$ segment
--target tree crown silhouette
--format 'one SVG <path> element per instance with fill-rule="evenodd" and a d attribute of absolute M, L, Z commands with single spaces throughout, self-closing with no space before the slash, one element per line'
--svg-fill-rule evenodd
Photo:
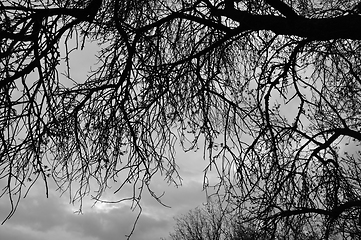
<path fill-rule="evenodd" d="M 210 166 L 218 171 L 220 181 L 215 187 L 242 212 L 242 221 L 260 221 L 271 234 L 282 228 L 292 232 L 299 221 L 304 226 L 319 231 L 326 237 L 336 231 L 351 237 L 359 231 L 358 220 L 361 205 L 359 144 L 361 139 L 360 126 L 360 57 L 361 21 L 356 1 L 268 0 L 262 1 L 200 0 L 146 1 L 120 0 L 64 1 L 6 1 L 1 3 L 0 56 L 0 175 L 5 183 L 2 193 L 8 195 L 13 205 L 9 218 L 15 210 L 23 188 L 41 178 L 46 184 L 50 177 L 57 183 L 61 191 L 70 190 L 73 185 L 77 187 L 72 200 L 80 200 L 91 191 L 91 182 L 97 183 L 95 198 L 99 198 L 113 181 L 118 185 L 117 192 L 126 184 L 134 184 L 133 201 L 140 202 L 142 191 L 146 189 L 161 202 L 150 186 L 152 176 L 162 173 L 167 181 L 177 183 L 179 179 L 175 157 L 176 147 L 179 141 L 184 150 L 198 149 L 202 145 Z M 65 55 L 59 50 L 64 41 L 66 45 L 72 37 L 78 42 L 76 48 L 81 49 L 90 41 L 99 44 L 98 65 L 86 79 L 66 79 L 58 74 L 58 64 L 68 61 L 74 49 L 65 47 Z M 121 176 L 127 176 L 122 181 L 116 182 Z"/>

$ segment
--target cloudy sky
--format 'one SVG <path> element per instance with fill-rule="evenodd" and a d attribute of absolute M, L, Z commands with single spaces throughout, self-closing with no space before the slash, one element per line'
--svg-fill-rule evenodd
<path fill-rule="evenodd" d="M 46 198 L 43 182 L 35 184 L 26 198 L 21 200 L 20 204 L 14 216 L 0 227 L 0 240 L 62 240 L 66 239 L 77 240 L 119 240 L 126 239 L 125 235 L 129 234 L 131 230 L 138 211 L 132 211 L 130 203 L 110 204 L 103 204 L 99 203 L 93 206 L 94 201 L 89 198 L 84 199 L 82 214 L 73 213 L 78 209 L 77 205 L 69 204 L 69 196 L 65 194 L 61 198 L 54 185 L 50 185 L 49 198 Z M 147 193 L 142 196 L 142 214 L 138 222 L 134 233 L 131 239 L 140 240 L 158 240 L 162 237 L 167 237 L 174 225 L 174 217 L 183 214 L 206 201 L 205 192 L 202 191 L 203 171 L 207 164 L 202 155 L 202 151 L 185 153 L 180 150 L 177 156 L 177 162 L 180 167 L 180 173 L 183 179 L 182 187 L 169 186 L 159 175 L 152 183 L 153 190 L 159 195 L 165 192 L 162 202 L 172 208 L 167 208 L 161 205 Z M 83 81 L 91 65 L 96 62 L 96 45 L 89 45 L 82 51 L 74 51 L 71 56 L 71 76 L 74 80 Z M 0 222 L 4 221 L 10 210 L 10 206 L 8 196 L 0 197 Z M 104 200 L 114 200 L 118 197 L 111 190 L 104 196 Z M 127 187 L 118 193 L 118 196 L 131 195 L 132 187 Z M 0 188 L 4 188 L 6 181 L 0 181 Z"/>
<path fill-rule="evenodd" d="M 0 240 L 62 240 L 66 239 L 77 240 L 119 240 L 126 239 L 126 235 L 130 233 L 138 211 L 131 211 L 131 203 L 107 204 L 98 203 L 94 206 L 90 197 L 84 199 L 83 210 L 82 214 L 73 213 L 78 209 L 77 205 L 69 204 L 69 197 L 65 194 L 60 198 L 60 193 L 55 191 L 55 186 L 50 184 L 49 199 L 45 195 L 44 186 L 40 180 L 32 189 L 27 197 L 21 200 L 19 207 L 13 217 L 0 227 Z M 152 186 L 155 193 L 159 195 L 166 192 L 162 199 L 163 203 L 171 208 L 164 207 L 148 194 L 142 195 L 142 214 L 138 222 L 134 233 L 131 239 L 140 240 L 158 240 L 162 237 L 166 238 L 173 229 L 175 216 L 179 216 L 200 205 L 206 200 L 205 193 L 202 189 L 204 170 L 207 164 L 202 155 L 203 151 L 183 153 L 180 149 L 177 156 L 177 163 L 180 168 L 180 174 L 183 179 L 183 183 L 181 187 L 170 186 L 159 176 L 153 179 Z M 96 47 L 93 45 L 81 51 L 72 52 L 71 63 L 72 79 L 83 81 L 89 68 L 95 61 Z M 115 194 L 110 190 L 103 196 L 105 200 L 115 200 L 122 196 L 131 196 L 132 187 L 124 187 L 119 193 Z M 11 209 L 7 196 L 0 197 L 0 222 L 5 219 Z M 294 108 L 287 107 L 288 114 L 294 113 L 293 109 L 297 109 L 297 103 L 292 103 Z M 0 180 L 0 188 L 4 187 L 6 182 Z M 215 172 L 209 176 L 214 180 Z"/>
<path fill-rule="evenodd" d="M 0 226 L 0 239 L 9 240 L 62 240 L 66 239 L 79 240 L 111 240 L 126 239 L 125 235 L 129 234 L 138 211 L 130 211 L 130 203 L 106 204 L 99 203 L 92 207 L 93 203 L 89 197 L 85 199 L 82 215 L 73 212 L 78 209 L 76 205 L 69 204 L 69 200 L 66 195 L 60 196 L 59 192 L 55 192 L 55 186 L 50 186 L 49 198 L 46 198 L 43 184 L 39 181 L 34 187 L 26 198 L 22 200 L 14 216 L 4 224 Z M 174 221 L 173 217 L 187 212 L 205 201 L 205 194 L 202 190 L 203 172 L 206 163 L 202 158 L 202 152 L 193 153 L 179 154 L 180 173 L 184 179 L 182 187 L 177 188 L 169 185 L 160 178 L 156 178 L 152 185 L 156 193 L 160 194 L 165 191 L 163 202 L 172 208 L 167 208 L 159 204 L 148 194 L 143 195 L 142 202 L 143 211 L 131 239 L 142 240 L 153 240 L 167 237 L 169 232 L 173 229 Z M 10 207 L 8 199 L 4 196 L 0 200 L 0 215 L 3 219 L 8 214 Z M 104 199 L 114 199 L 115 196 L 110 190 Z M 127 187 L 119 194 L 130 194 Z"/>

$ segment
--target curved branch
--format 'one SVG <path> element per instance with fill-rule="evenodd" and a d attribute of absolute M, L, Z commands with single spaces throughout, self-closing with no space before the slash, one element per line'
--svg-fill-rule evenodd
<path fill-rule="evenodd" d="M 300 17 L 295 18 L 291 21 L 286 17 L 267 15 L 255 15 L 248 12 L 231 9 L 225 10 L 219 9 L 216 13 L 222 16 L 227 17 L 239 23 L 240 25 L 239 30 L 243 32 L 249 30 L 255 31 L 264 30 L 269 30 L 279 35 L 296 36 L 307 38 L 320 41 L 335 39 L 344 39 L 361 40 L 361 15 L 349 15 L 336 17 L 332 18 L 310 19 L 304 17 Z"/>

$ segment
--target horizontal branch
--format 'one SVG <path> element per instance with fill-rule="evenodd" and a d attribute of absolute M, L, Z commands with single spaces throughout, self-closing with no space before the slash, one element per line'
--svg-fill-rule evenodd
<path fill-rule="evenodd" d="M 291 210 L 282 210 L 279 212 L 270 217 L 271 218 L 287 217 L 291 216 L 307 214 L 317 214 L 326 216 L 330 217 L 334 219 L 338 218 L 342 213 L 349 209 L 356 207 L 361 207 L 361 200 L 353 200 L 346 202 L 337 206 L 333 209 L 331 210 L 327 210 L 315 208 L 302 208 Z"/>
<path fill-rule="evenodd" d="M 227 11 L 219 9 L 216 13 L 222 16 L 227 17 L 239 23 L 240 25 L 238 29 L 241 31 L 253 30 L 251 31 L 268 30 L 280 35 L 297 36 L 307 38 L 311 40 L 317 40 L 346 39 L 361 40 L 361 15 L 348 15 L 329 18 L 311 19 L 303 17 L 288 18 L 279 16 L 267 15 L 255 15 L 248 12 L 234 9 L 228 9 Z"/>
<path fill-rule="evenodd" d="M 77 18 L 84 18 L 85 13 L 86 9 L 64 8 L 31 8 L 20 6 L 0 6 L 0 10 L 3 11 L 18 11 L 29 12 L 33 14 L 38 14 L 38 16 L 42 17 L 57 16 L 64 15 L 71 16 Z"/>
<path fill-rule="evenodd" d="M 326 210 L 314 208 L 299 208 L 301 209 L 289 210 L 285 210 L 275 214 L 269 218 L 272 218 L 287 217 L 291 216 L 307 214 L 318 214 L 320 215 L 331 216 L 333 212 Z"/>

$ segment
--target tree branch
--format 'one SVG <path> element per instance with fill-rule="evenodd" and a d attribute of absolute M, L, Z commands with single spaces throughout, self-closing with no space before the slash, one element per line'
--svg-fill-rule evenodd
<path fill-rule="evenodd" d="M 298 215 L 302 214 L 306 214 L 311 213 L 323 215 L 330 216 L 332 215 L 332 212 L 326 210 L 314 208 L 301 208 L 299 209 L 282 211 L 278 213 L 277 213 L 270 218 L 286 217 Z"/>
<path fill-rule="evenodd" d="M 356 200 L 352 201 L 349 201 L 339 205 L 332 210 L 327 210 L 315 208 L 301 208 L 293 210 L 284 210 L 286 211 L 281 210 L 281 212 L 274 214 L 271 218 L 285 217 L 311 213 L 323 215 L 328 216 L 334 219 L 338 218 L 343 212 L 351 208 L 356 207 L 360 207 L 361 205 L 361 200 Z"/>
<path fill-rule="evenodd" d="M 298 14 L 289 6 L 280 0 L 265 0 L 266 4 L 267 3 L 282 14 L 286 17 L 289 18 L 294 18 L 298 17 Z"/>
<path fill-rule="evenodd" d="M 255 15 L 248 12 L 234 9 L 230 9 L 224 10 L 220 9 L 216 12 L 222 16 L 227 17 L 239 23 L 240 25 L 239 30 L 243 32 L 249 30 L 255 31 L 264 30 L 269 30 L 280 35 L 297 36 L 319 41 L 335 39 L 344 39 L 361 40 L 361 15 L 349 15 L 336 17 L 332 18 L 310 19 L 299 16 L 291 21 L 286 17 L 267 15 Z"/>

